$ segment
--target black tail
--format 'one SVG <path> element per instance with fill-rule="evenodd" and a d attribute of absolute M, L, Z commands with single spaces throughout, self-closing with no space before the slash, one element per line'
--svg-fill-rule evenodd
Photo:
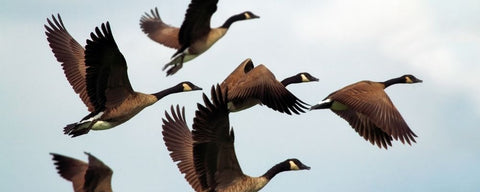
<path fill-rule="evenodd" d="M 91 126 L 86 127 L 80 126 L 84 124 L 75 123 L 71 123 L 73 124 L 68 124 L 64 129 L 64 134 L 69 135 L 73 138 L 74 137 L 75 137 L 86 134 L 90 131 L 91 127 Z M 85 122 L 88 123 L 93 123 L 91 122 Z"/>

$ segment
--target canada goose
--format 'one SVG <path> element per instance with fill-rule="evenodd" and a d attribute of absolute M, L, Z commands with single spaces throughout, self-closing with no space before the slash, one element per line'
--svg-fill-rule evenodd
<path fill-rule="evenodd" d="M 112 128 L 130 119 L 146 107 L 151 105 L 162 98 L 170 94 L 186 91 L 200 90 L 202 89 L 188 81 L 180 83 L 175 86 L 153 94 L 146 94 L 134 91 L 128 79 L 126 62 L 115 42 L 108 22 L 101 26 L 102 31 L 97 27 L 95 33 L 91 33 L 92 40 L 87 40 L 87 45 L 85 50 L 72 38 L 65 28 L 59 14 L 57 19 L 52 15 L 53 23 L 48 19 L 49 26 L 45 25 L 47 38 L 54 54 L 58 61 L 61 62 L 66 76 L 71 85 L 79 95 L 91 113 L 85 117 L 79 122 L 67 125 L 64 129 L 64 133 L 74 137 L 88 133 L 90 129 L 95 130 L 100 130 Z"/>
<path fill-rule="evenodd" d="M 311 110 L 316 109 L 324 109 L 328 108 L 344 119 L 363 137 L 374 145 L 387 149 L 387 145 L 391 146 L 392 136 L 396 140 L 400 139 L 402 143 L 406 142 L 411 145 L 411 141 L 416 142 L 414 137 L 417 137 L 409 127 L 384 90 L 388 86 L 399 83 L 419 83 L 423 81 L 412 75 L 404 75 L 400 77 L 391 79 L 384 82 L 361 81 L 347 86 L 330 94 L 320 103 L 311 107 Z"/>
<path fill-rule="evenodd" d="M 319 79 L 313 76 L 306 72 L 302 72 L 293 76 L 286 78 L 285 79 L 281 81 L 281 84 L 286 87 L 287 86 L 291 84 L 300 83 L 308 82 L 319 81 Z"/>
<path fill-rule="evenodd" d="M 251 177 L 244 174 L 241 169 L 235 153 L 234 144 L 234 133 L 229 124 L 229 111 L 227 107 L 226 91 L 224 92 L 217 84 L 217 88 L 212 87 L 211 96 L 211 102 L 204 93 L 203 95 L 204 105 L 198 104 L 198 109 L 195 113 L 195 117 L 193 121 L 193 130 L 190 132 L 185 119 L 185 110 L 177 105 L 176 110 L 171 106 L 171 116 L 166 112 L 163 121 L 163 134 L 165 143 L 172 159 L 177 165 L 181 173 L 184 173 L 186 179 L 195 191 L 239 192 L 248 191 L 257 191 L 264 187 L 275 175 L 283 171 L 311 169 L 297 159 L 288 159 L 274 166 L 260 177 Z"/>
<path fill-rule="evenodd" d="M 229 108 L 231 112 L 237 112 L 251 107 L 257 104 L 264 104 L 273 109 L 283 113 L 291 114 L 291 110 L 295 115 L 305 111 L 302 109 L 309 109 L 303 104 L 306 104 L 286 89 L 284 85 L 276 79 L 273 73 L 263 65 L 254 66 L 252 60 L 248 58 L 241 63 L 221 84 L 222 90 L 229 89 Z M 294 81 L 288 80 L 284 80 L 288 84 Z"/>
<path fill-rule="evenodd" d="M 177 49 L 177 51 L 172 57 L 169 63 L 164 66 L 163 70 L 169 68 L 167 71 L 167 76 L 172 75 L 182 68 L 183 63 L 191 60 L 198 56 L 210 48 L 214 43 L 225 35 L 231 24 L 237 21 L 259 18 L 258 16 L 249 11 L 248 11 L 232 16 L 225 21 L 223 25 L 217 28 L 211 28 L 210 23 L 211 17 L 217 9 L 218 0 L 192 0 L 186 12 L 184 20 L 180 28 L 173 27 L 163 22 L 160 17 L 157 8 L 151 10 L 151 14 L 145 13 L 145 15 L 141 17 L 140 24 L 142 31 L 148 35 L 148 37 L 157 42 L 171 48 Z"/>
<path fill-rule="evenodd" d="M 113 172 L 110 168 L 101 161 L 94 156 L 89 153 L 85 153 L 88 157 L 88 163 L 69 157 L 53 153 L 49 153 L 53 156 L 52 160 L 53 160 L 59 175 L 65 179 L 71 181 L 75 192 L 112 192 L 111 184 L 111 180 Z"/>

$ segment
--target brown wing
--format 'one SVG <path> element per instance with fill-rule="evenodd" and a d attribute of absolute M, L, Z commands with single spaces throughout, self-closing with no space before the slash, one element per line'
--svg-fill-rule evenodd
<path fill-rule="evenodd" d="M 179 28 L 170 26 L 170 25 L 164 23 L 161 19 L 158 12 L 156 7 L 155 10 L 151 9 L 150 14 L 146 13 L 141 17 L 140 22 L 140 26 L 143 32 L 148 35 L 149 38 L 165 46 L 176 49 L 180 49 L 181 45 L 180 45 L 178 40 Z"/>
<path fill-rule="evenodd" d="M 163 129 L 162 133 L 165 144 L 170 152 L 170 156 L 174 162 L 178 162 L 177 165 L 181 173 L 185 174 L 185 178 L 195 191 L 198 192 L 203 191 L 202 186 L 200 183 L 196 173 L 193 156 L 193 144 L 192 135 L 186 123 L 185 116 L 185 111 L 183 106 L 181 112 L 178 104 L 175 111 L 173 106 L 171 106 L 171 116 L 165 111 L 165 117 L 163 120 Z"/>
<path fill-rule="evenodd" d="M 95 33 L 91 33 L 91 40 L 87 40 L 85 55 L 85 62 L 88 67 L 87 70 L 87 89 L 90 100 L 94 105 L 96 111 L 102 111 L 106 108 L 112 108 L 122 103 L 129 95 L 134 93 L 128 78 L 127 71 L 127 65 L 124 57 L 117 47 L 111 31 L 108 21 L 106 24 L 102 24 L 101 28 L 102 32 L 97 26 Z"/>
<path fill-rule="evenodd" d="M 305 103 L 298 98 L 285 88 L 285 86 L 277 80 L 272 72 L 263 65 L 259 65 L 249 71 L 244 75 L 236 79 L 229 80 L 228 77 L 224 82 L 231 81 L 227 83 L 229 90 L 229 101 L 240 101 L 252 98 L 259 99 L 261 103 L 273 109 L 283 113 L 291 114 L 291 112 L 298 114 L 306 109 Z"/>
<path fill-rule="evenodd" d="M 230 129 L 226 96 L 228 91 L 223 94 L 221 89 L 218 85 L 215 90 L 212 86 L 211 98 L 212 102 L 210 102 L 205 94 L 203 94 L 204 105 L 198 104 L 198 109 L 195 117 L 192 131 L 194 142 L 194 157 L 196 169 L 198 175 L 202 186 L 210 191 L 217 189 L 217 186 L 224 186 L 229 184 L 237 178 L 244 176 L 237 159 L 234 148 L 234 137 L 233 133 Z"/>
<path fill-rule="evenodd" d="M 74 90 L 80 97 L 83 102 L 91 113 L 94 109 L 94 107 L 90 101 L 87 93 L 86 82 L 86 70 L 84 54 L 84 48 L 69 34 L 64 25 L 60 15 L 57 15 L 58 19 L 52 15 L 52 21 L 49 19 L 47 19 L 48 25 L 49 26 L 45 25 L 47 39 L 52 50 L 58 62 L 62 63 L 63 70 L 67 79 Z"/>
<path fill-rule="evenodd" d="M 390 146 L 392 146 L 391 141 L 392 141 L 392 137 L 383 131 L 372 122 L 370 121 L 368 117 L 360 113 L 358 113 L 351 109 L 345 110 L 331 110 L 335 113 L 344 119 L 353 127 L 356 132 L 366 140 L 371 142 L 374 146 L 376 144 L 379 148 L 383 147 L 386 149 Z"/>
<path fill-rule="evenodd" d="M 52 160 L 53 160 L 57 170 L 61 177 L 72 182 L 73 186 L 75 192 L 84 192 L 83 188 L 85 181 L 85 174 L 88 168 L 88 164 L 85 162 L 72 158 L 58 154 L 53 153 L 49 153 L 53 156 Z"/>
<path fill-rule="evenodd" d="M 85 179 L 84 190 L 87 191 L 97 191 L 110 192 L 112 191 L 111 186 L 111 180 L 113 172 L 110 168 L 101 161 L 94 156 L 88 153 L 84 153 L 88 155 L 89 163 L 88 169 L 87 170 L 85 174 Z"/>
<path fill-rule="evenodd" d="M 376 126 L 364 126 L 363 128 L 367 129 L 378 128 L 395 139 L 400 139 L 401 142 L 411 144 L 410 140 L 414 142 L 416 136 L 406 123 L 384 90 L 384 86 L 379 83 L 368 81 L 363 81 L 349 86 L 336 92 L 329 97 L 333 100 L 337 101 L 347 106 L 352 110 L 365 116 L 364 118 L 357 118 L 360 121 L 367 119 Z"/>

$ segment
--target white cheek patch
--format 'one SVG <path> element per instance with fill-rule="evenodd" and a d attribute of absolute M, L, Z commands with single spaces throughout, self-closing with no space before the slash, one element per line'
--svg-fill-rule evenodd
<path fill-rule="evenodd" d="M 291 171 L 292 170 L 299 170 L 300 169 L 293 161 L 289 161 Z"/>
<path fill-rule="evenodd" d="M 183 86 L 183 91 L 191 91 L 192 89 L 188 84 L 184 83 L 182 84 Z"/>
<path fill-rule="evenodd" d="M 410 77 L 407 76 L 406 78 L 406 82 L 409 83 L 413 83 L 413 82 Z"/>
<path fill-rule="evenodd" d="M 244 14 L 246 19 L 250 19 L 251 18 L 250 14 L 246 13 Z"/>
<path fill-rule="evenodd" d="M 301 74 L 302 83 L 303 82 L 309 82 L 310 80 L 303 74 Z"/>

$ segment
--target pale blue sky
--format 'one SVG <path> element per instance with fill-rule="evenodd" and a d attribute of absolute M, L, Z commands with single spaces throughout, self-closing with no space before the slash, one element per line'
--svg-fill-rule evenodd
<path fill-rule="evenodd" d="M 245 58 L 252 58 L 255 64 L 265 64 L 281 79 L 305 70 L 321 80 L 317 83 L 293 85 L 288 88 L 305 102 L 315 104 L 334 90 L 363 79 L 382 81 L 411 72 L 425 83 L 410 85 L 396 85 L 388 88 L 387 92 L 413 131 L 418 135 L 417 143 L 410 146 L 395 142 L 389 150 L 379 149 L 363 139 L 342 119 L 329 111 L 313 111 L 297 116 L 287 116 L 259 106 L 231 115 L 231 125 L 235 128 L 237 156 L 244 172 L 252 176 L 260 175 L 273 165 L 287 158 L 296 157 L 313 168 L 308 171 L 288 172 L 277 175 L 263 191 L 479 191 L 480 133 L 480 90 L 477 85 L 480 81 L 480 15 L 480 2 L 475 0 L 451 1 L 384 0 L 306 1 L 276 1 L 272 0 L 220 1 L 217 12 L 212 19 L 212 26 L 220 26 L 228 16 L 249 10 L 260 16 L 260 19 L 235 23 L 227 35 L 203 55 L 185 64 L 183 69 L 168 79 L 161 69 L 175 51 L 162 46 L 148 39 L 139 29 L 139 20 L 143 13 L 157 6 L 164 21 L 175 26 L 180 26 L 189 2 L 169 0 L 113 1 L 62 1 L 58 0 L 36 1 L 8 1 L 1 2 L 0 11 L 0 99 L 1 105 L 0 164 L 0 191 L 72 191 L 71 184 L 57 174 L 48 153 L 53 152 L 85 160 L 84 150 L 91 153 L 113 168 L 113 190 L 118 191 L 191 191 L 190 187 L 171 160 L 163 143 L 161 132 L 161 119 L 171 104 L 186 106 L 187 121 L 191 124 L 197 102 L 201 102 L 201 92 L 171 95 L 145 110 L 128 122 L 111 130 L 91 132 L 87 135 L 72 139 L 62 133 L 65 125 L 79 120 L 87 114 L 87 109 L 68 83 L 46 40 L 43 26 L 50 15 L 60 13 L 68 31 L 82 46 L 92 30 L 103 22 L 109 21 L 116 41 L 128 64 L 130 80 L 135 90 L 150 93 L 173 85 L 184 80 L 190 80 L 208 91 L 211 85 L 220 82 Z"/>

